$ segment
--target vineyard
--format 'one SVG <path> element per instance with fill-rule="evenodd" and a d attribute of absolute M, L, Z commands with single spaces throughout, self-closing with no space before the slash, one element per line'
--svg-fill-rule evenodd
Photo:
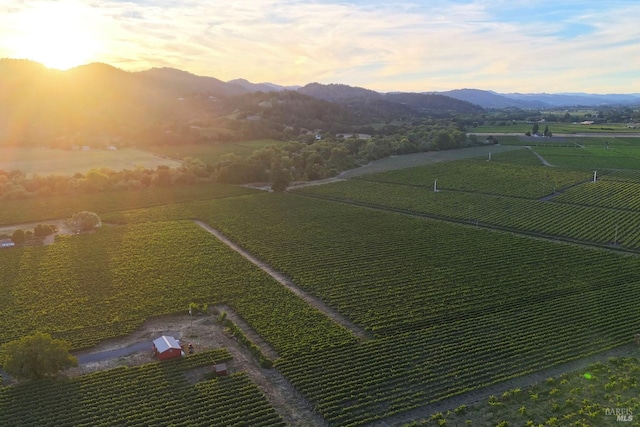
<path fill-rule="evenodd" d="M 640 213 L 606 207 L 576 205 L 551 201 L 529 200 L 520 198 L 448 191 L 434 192 L 419 188 L 354 180 L 326 186 L 321 186 L 305 189 L 304 194 L 332 200 L 336 200 L 416 215 L 456 221 L 468 224 L 479 225 L 534 235 L 607 246 L 616 241 L 617 246 L 634 251 L 640 249 Z M 618 229 L 616 239 L 616 224 Z"/>
<path fill-rule="evenodd" d="M 190 221 L 141 224 L 128 227 L 106 227 L 92 235 L 68 236 L 47 247 L 30 247 L 2 253 L 0 292 L 0 342 L 5 342 L 38 330 L 69 340 L 75 349 L 89 347 L 104 339 L 129 333 L 146 318 L 163 314 L 185 312 L 190 302 L 227 303 L 248 321 L 282 354 L 328 342 L 343 342 L 353 339 L 352 335 L 309 306 L 266 274 Z M 290 319 L 281 323 L 283 317 Z"/>
<path fill-rule="evenodd" d="M 625 182 L 603 179 L 603 180 L 586 184 L 572 188 L 560 195 L 554 198 L 555 202 L 569 203 L 587 206 L 600 206 L 619 210 L 640 211 L 640 182 Z"/>
<path fill-rule="evenodd" d="M 196 368 L 208 367 L 210 372 L 213 364 L 230 360 L 231 356 L 227 350 L 219 349 L 193 355 L 182 360 L 148 364 L 136 367 L 124 367 L 64 380 L 32 382 L 0 389 L 0 425 L 7 426 L 29 425 L 40 426 L 100 426 L 109 427 L 117 425 L 136 426 L 161 425 L 186 426 L 284 426 L 283 422 L 265 397 L 244 373 L 199 382 L 194 385 L 187 380 L 186 374 Z"/>
<path fill-rule="evenodd" d="M 3 200 L 2 204 L 3 208 L 0 212 L 0 225 L 39 221 L 51 219 L 59 219 L 71 217 L 74 213 L 85 210 L 102 213 L 154 206 L 170 205 L 201 200 L 206 200 L 251 194 L 257 192 L 248 188 L 218 184 L 197 184 L 199 185 L 152 188 L 141 190 L 132 190 L 50 197 L 40 197 L 29 199 Z"/>
<path fill-rule="evenodd" d="M 500 135 L 497 131 L 495 135 L 497 137 L 501 145 L 529 146 L 534 147 L 567 147 L 575 148 L 579 146 L 597 146 L 601 147 L 608 145 L 613 147 L 628 146 L 636 145 L 640 142 L 640 138 L 631 136 L 626 136 L 622 134 L 619 136 L 590 136 L 586 137 L 566 136 L 554 136 L 550 138 L 533 137 L 522 135 Z"/>
<path fill-rule="evenodd" d="M 620 425 L 627 423 L 617 419 L 620 413 L 628 421 L 636 420 L 640 411 L 639 386 L 640 366 L 637 358 L 614 358 L 605 363 L 596 363 L 581 371 L 549 378 L 527 389 L 514 388 L 506 391 L 499 396 L 492 395 L 485 401 L 470 406 L 461 405 L 445 413 L 441 412 L 433 414 L 429 417 L 409 424 L 404 427 L 433 427 L 445 425 L 488 426 L 528 426 L 551 425 L 593 426 Z"/>
<path fill-rule="evenodd" d="M 633 332 L 640 329 L 640 316 L 635 308 L 640 302 L 637 274 L 640 260 L 606 252 L 503 234 L 466 226 L 426 221 L 404 216 L 292 195 L 263 194 L 245 198 L 219 201 L 203 209 L 198 215 L 306 289 L 373 333 L 374 339 L 363 342 L 356 341 L 283 357 L 275 364 L 333 425 L 359 425 L 454 395 L 628 342 Z M 153 208 L 119 219 L 131 221 L 154 218 L 161 210 Z M 399 186 L 355 180 L 348 184 L 386 185 L 395 189 Z M 185 214 L 194 215 L 195 203 Z"/>
<path fill-rule="evenodd" d="M 590 176 L 589 172 L 548 168 L 540 165 L 538 160 L 536 166 L 474 159 L 470 160 L 442 163 L 429 166 L 406 169 L 366 176 L 363 180 L 387 183 L 403 184 L 409 186 L 422 187 L 425 191 L 434 190 L 434 181 L 437 180 L 437 189 L 471 192 L 529 198 L 539 198 L 558 190 L 588 180 Z M 510 152 L 502 153 L 498 155 L 501 159 L 521 158 L 522 154 L 517 150 L 515 155 Z"/>
<path fill-rule="evenodd" d="M 640 169 L 640 148 L 638 145 L 629 147 L 625 146 L 608 146 L 602 145 L 598 146 L 570 147 L 535 147 L 535 151 L 555 166 L 566 168 L 585 169 L 590 169 L 592 174 L 594 169 L 604 170 L 617 169 L 626 169 L 635 170 Z"/>
<path fill-rule="evenodd" d="M 207 195 L 177 197 L 173 204 L 167 194 L 156 199 L 122 201 L 97 209 L 106 225 L 95 234 L 59 237 L 54 245 L 2 251 L 0 267 L 0 343 L 40 329 L 71 341 L 75 348 L 84 348 L 110 337 L 127 334 L 149 316 L 184 312 L 190 302 L 228 305 L 279 353 L 273 365 L 331 426 L 361 426 L 456 395 L 629 343 L 640 330 L 640 257 L 611 250 L 640 251 L 640 179 L 637 170 L 605 170 L 593 184 L 590 160 L 573 160 L 575 168 L 545 167 L 529 149 L 497 154 L 493 159 L 472 159 L 383 173 L 283 194 L 215 189 Z M 22 384 L 0 390 L 0 425 L 21 423 L 51 425 L 139 425 L 144 424 L 207 425 L 246 425 L 248 412 L 257 418 L 255 425 L 282 425 L 282 421 L 243 373 L 191 385 L 183 373 L 201 364 L 190 357 L 174 365 L 154 364 L 97 373 L 73 379 L 36 385 Z M 362 340 L 279 283 L 194 223 L 200 219 L 367 332 Z M 536 147 L 536 151 L 553 164 L 563 149 L 587 154 L 611 164 L 633 157 L 635 147 L 622 147 L 616 152 L 595 146 L 591 149 Z M 65 395 L 72 412 L 59 402 Z M 139 388 L 150 382 L 150 391 Z"/>

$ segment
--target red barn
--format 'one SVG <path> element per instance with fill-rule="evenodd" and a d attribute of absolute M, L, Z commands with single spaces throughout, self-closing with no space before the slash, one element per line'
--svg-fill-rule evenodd
<path fill-rule="evenodd" d="M 162 336 L 153 341 L 153 345 L 154 355 L 160 360 L 166 360 L 181 357 L 183 354 L 182 349 L 176 339 L 170 336 Z"/>

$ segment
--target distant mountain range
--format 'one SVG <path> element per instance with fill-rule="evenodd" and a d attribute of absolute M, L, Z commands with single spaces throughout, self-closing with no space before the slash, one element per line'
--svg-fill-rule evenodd
<path fill-rule="evenodd" d="M 162 143 L 173 135 L 175 141 L 204 138 L 223 141 L 231 138 L 282 137 L 284 132 L 298 132 L 302 129 L 322 129 L 333 133 L 357 131 L 374 123 L 388 123 L 397 120 L 412 120 L 427 117 L 448 117 L 483 114 L 486 108 L 506 108 L 510 107 L 540 109 L 574 105 L 592 107 L 607 104 L 640 104 L 640 94 L 615 95 L 567 94 L 505 94 L 473 89 L 465 89 L 436 93 L 382 93 L 367 89 L 340 84 L 310 83 L 302 87 L 250 82 L 241 78 L 225 82 L 215 78 L 199 76 L 173 68 L 155 68 L 138 72 L 126 72 L 106 64 L 94 63 L 63 71 L 48 69 L 40 64 L 28 60 L 0 59 L 0 143 L 35 144 L 61 140 L 68 145 L 74 139 L 121 139 L 139 142 Z"/>
<path fill-rule="evenodd" d="M 25 144 L 53 144 L 68 145 L 78 141 L 97 140 L 122 140 L 149 143 L 187 142 L 204 138 L 216 141 L 255 137 L 282 137 L 284 131 L 297 136 L 301 129 L 335 132 L 352 132 L 374 123 L 419 119 L 426 116 L 444 117 L 485 112 L 480 106 L 439 94 L 399 93 L 386 94 L 344 85 L 324 85 L 312 83 L 303 87 L 288 87 L 267 83 L 255 84 L 242 79 L 225 82 L 215 78 L 199 76 L 173 68 L 155 68 L 138 72 L 127 72 L 106 64 L 96 63 L 81 66 L 65 71 L 53 70 L 28 60 L 0 59 L 0 143 Z"/>
<path fill-rule="evenodd" d="M 548 94 L 544 93 L 538 94 L 528 94 L 514 93 L 500 94 L 495 92 L 475 89 L 457 89 L 459 90 L 446 91 L 437 93 L 476 104 L 485 108 L 508 108 L 513 107 L 527 109 L 538 109 L 577 106 L 594 107 L 609 105 L 640 105 L 640 94 L 602 94 L 570 93 Z"/>

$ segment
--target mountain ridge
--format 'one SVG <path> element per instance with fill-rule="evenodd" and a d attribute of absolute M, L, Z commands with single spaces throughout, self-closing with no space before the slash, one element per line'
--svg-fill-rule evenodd
<path fill-rule="evenodd" d="M 501 93 L 489 90 L 466 88 L 443 91 L 401 92 L 378 92 L 370 89 L 338 83 L 323 84 L 314 82 L 301 86 L 296 85 L 286 86 L 268 82 L 254 83 L 240 77 L 226 82 L 211 76 L 202 76 L 178 69 L 166 67 L 156 67 L 141 71 L 129 72 L 104 63 L 94 63 L 81 65 L 65 71 L 50 69 L 34 61 L 23 59 L 0 58 L 0 74 L 4 68 L 18 65 L 27 70 L 27 74 L 39 73 L 78 74 L 80 70 L 101 70 L 102 74 L 113 73 L 117 70 L 132 76 L 137 76 L 143 81 L 145 77 L 152 79 L 177 95 L 197 92 L 228 96 L 252 92 L 266 92 L 292 90 L 311 96 L 333 102 L 344 102 L 355 98 L 384 99 L 399 93 L 415 93 L 437 95 L 442 95 L 477 105 L 484 108 L 513 108 L 534 109 L 575 106 L 595 107 L 609 105 L 623 105 L 640 104 L 640 93 L 623 93 L 595 94 L 583 92 L 539 93 L 523 93 L 519 92 Z"/>

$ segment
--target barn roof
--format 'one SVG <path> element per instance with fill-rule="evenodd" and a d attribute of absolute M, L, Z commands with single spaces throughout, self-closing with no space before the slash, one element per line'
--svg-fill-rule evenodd
<path fill-rule="evenodd" d="M 153 341 L 153 344 L 158 352 L 161 353 L 170 349 L 181 349 L 180 345 L 174 337 L 168 336 L 161 336 Z"/>

